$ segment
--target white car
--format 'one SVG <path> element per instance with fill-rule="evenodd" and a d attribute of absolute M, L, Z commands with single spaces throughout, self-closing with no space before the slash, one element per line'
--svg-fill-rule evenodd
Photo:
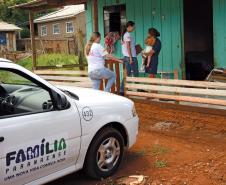
<path fill-rule="evenodd" d="M 128 99 L 112 94 L 90 89 L 62 86 L 56 87 L 29 71 L 18 65 L 4 59 L 0 59 L 0 185 L 20 185 L 24 184 L 29 185 L 43 184 L 73 172 L 83 169 L 92 177 L 98 179 L 110 176 L 117 170 L 122 160 L 125 148 L 129 148 L 135 143 L 138 132 L 138 124 L 139 120 L 134 107 L 134 103 Z"/>

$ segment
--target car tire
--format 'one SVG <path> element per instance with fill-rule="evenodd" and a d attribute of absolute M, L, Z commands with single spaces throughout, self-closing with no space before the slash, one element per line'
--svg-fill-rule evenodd
<path fill-rule="evenodd" d="M 113 128 L 109 127 L 102 130 L 96 135 L 94 139 L 91 143 L 86 158 L 84 170 L 89 176 L 93 178 L 98 179 L 106 178 L 112 175 L 116 172 L 122 161 L 124 153 L 124 140 L 120 132 Z"/>

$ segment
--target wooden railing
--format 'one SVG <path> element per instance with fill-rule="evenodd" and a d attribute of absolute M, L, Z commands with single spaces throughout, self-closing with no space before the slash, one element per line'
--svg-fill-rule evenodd
<path fill-rule="evenodd" d="M 179 80 L 162 79 L 140 78 L 126 77 L 125 86 L 125 93 L 127 97 L 137 97 L 148 98 L 152 99 L 152 98 L 164 100 L 169 100 L 177 102 L 187 102 L 216 105 L 226 106 L 226 83 L 216 82 L 193 81 Z"/>
<path fill-rule="evenodd" d="M 92 87 L 92 83 L 89 77 L 88 76 L 88 72 L 84 70 L 84 71 L 79 70 L 79 71 L 62 69 L 58 67 L 55 67 L 51 69 L 39 70 L 34 71 L 35 73 L 39 75 L 44 79 L 55 85 L 65 85 L 79 87 L 91 88 Z M 106 61 L 106 67 L 110 69 L 116 73 L 116 80 L 114 84 L 111 89 L 111 92 L 116 94 L 120 94 L 120 81 L 121 83 L 120 74 L 120 65 L 118 62 L 110 61 Z M 100 90 L 104 90 L 105 85 L 106 87 L 107 80 L 103 80 L 100 86 Z"/>

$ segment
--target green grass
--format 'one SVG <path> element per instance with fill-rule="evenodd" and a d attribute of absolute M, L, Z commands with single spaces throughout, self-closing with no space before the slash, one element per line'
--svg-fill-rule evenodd
<path fill-rule="evenodd" d="M 78 61 L 78 56 L 65 54 L 45 54 L 43 55 L 39 55 L 37 58 L 37 66 L 60 66 L 65 65 L 78 64 L 79 60 Z M 32 61 L 31 57 L 29 58 L 18 61 L 18 64 L 30 70 L 32 69 Z"/>
<path fill-rule="evenodd" d="M 156 160 L 154 164 L 154 167 L 157 168 L 163 168 L 167 167 L 167 163 L 168 165 L 167 161 L 163 160 Z"/>
<path fill-rule="evenodd" d="M 152 156 L 156 156 L 168 153 L 170 150 L 170 149 L 164 146 L 158 145 L 154 145 L 151 150 L 151 152 Z"/>

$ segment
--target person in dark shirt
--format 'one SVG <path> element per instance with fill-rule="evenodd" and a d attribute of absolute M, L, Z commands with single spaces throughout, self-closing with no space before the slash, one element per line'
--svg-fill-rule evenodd
<path fill-rule="evenodd" d="M 160 37 L 160 33 L 155 28 L 151 28 L 148 30 L 149 34 L 149 35 L 153 35 L 156 39 L 152 49 L 149 53 L 146 53 L 146 55 L 151 57 L 151 61 L 149 65 L 146 65 L 145 72 L 146 73 L 148 73 L 150 78 L 155 78 L 156 74 L 157 74 L 158 66 L 159 54 L 161 50 L 161 42 L 158 37 Z"/>

